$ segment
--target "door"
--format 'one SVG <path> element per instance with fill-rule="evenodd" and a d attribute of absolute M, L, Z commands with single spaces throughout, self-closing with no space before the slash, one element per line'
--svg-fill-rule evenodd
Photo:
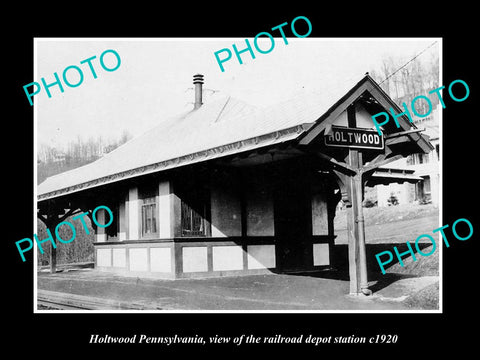
<path fill-rule="evenodd" d="M 275 235 L 278 266 L 282 271 L 304 270 L 312 266 L 311 231 L 311 203 L 309 187 L 307 182 L 299 176 L 286 176 L 276 185 L 274 212 Z"/>

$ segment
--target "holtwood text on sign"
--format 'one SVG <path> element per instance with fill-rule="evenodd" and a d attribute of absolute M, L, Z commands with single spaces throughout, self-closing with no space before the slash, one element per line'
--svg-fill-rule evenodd
<path fill-rule="evenodd" d="M 325 145 L 330 146 L 367 149 L 375 149 L 380 150 L 384 148 L 384 140 L 383 136 L 379 135 L 376 130 L 344 127 L 336 126 L 333 125 L 329 133 L 325 135 Z"/>

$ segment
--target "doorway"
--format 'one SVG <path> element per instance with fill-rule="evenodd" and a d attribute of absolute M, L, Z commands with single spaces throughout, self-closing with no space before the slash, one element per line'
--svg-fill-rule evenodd
<path fill-rule="evenodd" d="M 309 183 L 305 177 L 297 172 L 280 177 L 282 180 L 277 184 L 274 199 L 274 222 L 275 230 L 277 266 L 283 272 L 296 271 L 305 270 L 313 266 L 312 241 L 312 221 L 310 188 Z"/>

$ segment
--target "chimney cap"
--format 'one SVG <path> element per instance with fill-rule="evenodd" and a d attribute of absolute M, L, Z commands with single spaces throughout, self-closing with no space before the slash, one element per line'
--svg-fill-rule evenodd
<path fill-rule="evenodd" d="M 197 74 L 193 76 L 193 82 L 194 84 L 198 83 L 203 84 L 204 80 L 204 76 L 201 74 Z"/>
<path fill-rule="evenodd" d="M 203 103 L 202 99 L 202 95 L 203 79 L 203 75 L 199 74 L 197 74 L 193 76 L 193 83 L 195 87 L 195 96 L 194 109 L 196 109 L 200 108 Z"/>

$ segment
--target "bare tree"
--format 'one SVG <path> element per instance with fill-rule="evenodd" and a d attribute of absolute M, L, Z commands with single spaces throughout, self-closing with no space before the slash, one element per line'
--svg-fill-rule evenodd
<path fill-rule="evenodd" d="M 378 68 L 374 69 L 370 72 L 376 81 L 381 83 L 381 86 L 395 101 L 400 103 L 404 101 L 408 103 L 415 97 L 422 94 L 428 94 L 428 91 L 438 87 L 439 77 L 439 63 L 438 52 L 434 52 L 426 53 L 410 62 L 403 57 L 394 58 L 390 56 L 384 58 Z M 435 99 L 431 101 L 435 104 Z"/>

